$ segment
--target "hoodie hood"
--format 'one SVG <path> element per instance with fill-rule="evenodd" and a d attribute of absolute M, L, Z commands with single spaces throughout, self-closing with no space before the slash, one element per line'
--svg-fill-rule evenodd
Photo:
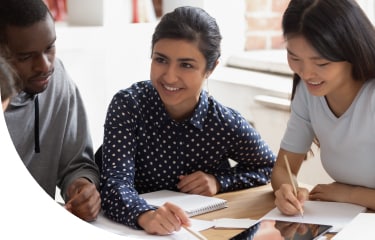
<path fill-rule="evenodd" d="M 13 108 L 17 108 L 25 106 L 31 102 L 32 100 L 34 103 L 34 131 L 35 149 L 35 153 L 40 153 L 40 148 L 39 127 L 39 106 L 38 95 L 36 94 L 32 95 L 23 91 L 13 97 L 11 103 L 10 101 L 10 106 Z"/>
<path fill-rule="evenodd" d="M 12 106 L 16 108 L 18 107 L 22 107 L 28 104 L 29 104 L 30 101 L 35 101 L 35 99 L 37 95 L 34 94 L 34 95 L 27 93 L 23 91 L 21 91 L 21 92 L 13 97 L 12 98 L 11 103 L 10 101 L 10 106 Z"/>

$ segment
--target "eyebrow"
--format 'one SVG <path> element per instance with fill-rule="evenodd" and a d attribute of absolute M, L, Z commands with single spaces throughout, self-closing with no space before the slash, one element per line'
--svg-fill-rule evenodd
<path fill-rule="evenodd" d="M 178 61 L 183 62 L 195 62 L 197 61 L 193 58 L 178 58 Z M 154 54 L 167 59 L 171 59 L 169 57 L 164 54 L 163 54 L 159 52 L 155 52 L 152 54 Z"/>

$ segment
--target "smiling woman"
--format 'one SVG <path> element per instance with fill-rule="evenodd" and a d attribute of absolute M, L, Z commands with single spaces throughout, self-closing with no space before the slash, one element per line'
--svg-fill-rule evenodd
<path fill-rule="evenodd" d="M 199 99 L 202 82 L 210 75 L 211 71 L 206 71 L 206 60 L 196 46 L 197 45 L 185 40 L 161 39 L 155 43 L 152 59 L 153 59 L 151 66 L 151 77 L 153 84 L 165 106 L 166 110 L 172 118 L 178 121 L 182 121 L 192 115 L 195 106 Z M 182 80 L 180 84 L 177 83 L 178 79 Z"/>
<path fill-rule="evenodd" d="M 184 225 L 190 225 L 188 217 L 181 207 L 173 204 L 167 204 L 157 209 L 142 198 L 139 194 L 164 189 L 192 194 L 211 196 L 221 192 L 227 192 L 268 184 L 275 156 L 268 145 L 259 134 L 238 111 L 225 106 L 203 89 L 203 84 L 215 69 L 219 61 L 221 46 L 221 34 L 216 20 L 204 10 L 198 7 L 184 6 L 165 14 L 157 25 L 152 36 L 150 80 L 139 81 L 126 88 L 119 91 L 114 95 L 108 108 L 104 128 L 104 133 L 101 184 L 102 210 L 108 218 L 136 229 L 142 229 L 151 234 L 165 235 L 180 229 Z M 229 158 L 237 162 L 233 168 L 230 164 Z"/>
<path fill-rule="evenodd" d="M 291 113 L 285 133 L 281 142 L 278 156 L 272 175 L 272 185 L 274 189 L 276 198 L 275 203 L 281 212 L 288 215 L 296 214 L 305 200 L 319 200 L 345 202 L 361 205 L 370 209 L 375 209 L 374 199 L 375 195 L 375 179 L 372 170 L 374 166 L 373 156 L 375 152 L 373 147 L 375 143 L 371 133 L 374 128 L 373 113 L 374 105 L 375 71 L 375 35 L 374 26 L 355 0 L 291 0 L 283 16 L 282 23 L 283 33 L 286 43 L 289 65 L 293 71 L 293 82 L 291 108 Z M 321 163 L 334 182 L 327 184 L 318 184 L 310 191 L 305 188 L 299 188 L 296 198 L 291 194 L 292 190 L 282 157 L 287 155 L 293 174 L 297 175 L 306 155 L 314 142 L 320 149 Z M 350 35 L 346 32 L 350 28 Z M 361 28 L 356 27 L 361 24 Z"/>

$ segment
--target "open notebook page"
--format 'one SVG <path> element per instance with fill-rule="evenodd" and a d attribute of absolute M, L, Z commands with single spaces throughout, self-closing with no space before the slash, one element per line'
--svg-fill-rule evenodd
<path fill-rule="evenodd" d="M 180 207 L 186 211 L 189 216 L 193 216 L 221 209 L 227 207 L 227 201 L 216 197 L 212 197 L 194 194 L 189 194 L 181 192 L 177 192 L 168 190 L 158 190 L 160 191 L 151 192 L 138 195 L 146 200 L 148 204 L 158 207 L 162 206 L 166 202 L 170 202 Z"/>

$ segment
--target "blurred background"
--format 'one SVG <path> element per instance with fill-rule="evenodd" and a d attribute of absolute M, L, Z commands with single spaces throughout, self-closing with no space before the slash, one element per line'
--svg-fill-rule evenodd
<path fill-rule="evenodd" d="M 95 149 L 100 146 L 103 136 L 103 126 L 107 108 L 112 97 L 118 90 L 129 87 L 134 82 L 149 79 L 149 68 L 151 52 L 151 37 L 158 20 L 167 12 L 172 11 L 175 7 L 185 5 L 197 6 L 203 8 L 217 20 L 223 36 L 220 64 L 205 85 L 210 94 L 223 103 L 240 111 L 254 126 L 277 154 L 289 115 L 289 101 L 292 84 L 291 78 L 292 74 L 287 64 L 281 28 L 281 17 L 290 0 L 123 0 L 45 0 L 49 7 L 56 21 L 57 41 L 57 57 L 62 59 L 68 71 L 80 89 L 86 106 Z M 298 178 L 305 183 L 312 184 L 327 182 L 332 180 L 324 171 L 319 160 L 319 150 L 314 148 L 315 155 L 307 160 L 303 165 Z M 357 0 L 373 22 L 374 16 L 374 0 Z"/>

